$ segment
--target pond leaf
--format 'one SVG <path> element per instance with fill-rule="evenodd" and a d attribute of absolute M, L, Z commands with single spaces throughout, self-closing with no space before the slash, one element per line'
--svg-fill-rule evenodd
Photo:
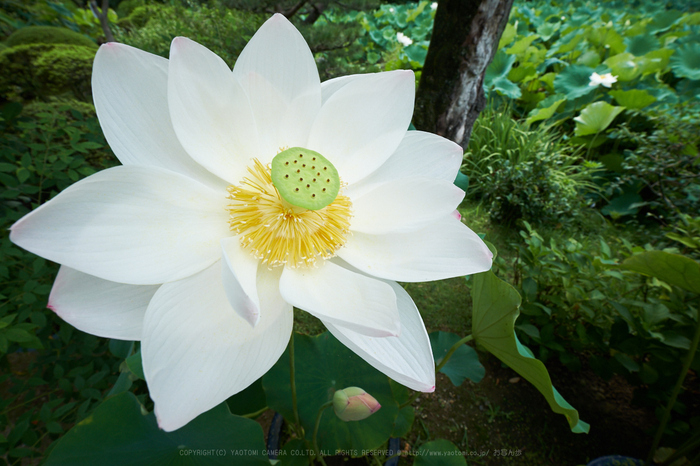
<path fill-rule="evenodd" d="M 611 105 L 603 101 L 590 104 L 584 108 L 579 116 L 573 119 L 576 121 L 575 135 L 581 136 L 600 133 L 608 127 L 613 121 L 617 115 L 622 112 L 625 108 Z"/>
<path fill-rule="evenodd" d="M 467 378 L 475 383 L 481 382 L 485 374 L 485 367 L 480 363 L 477 352 L 470 346 L 463 344 L 454 352 L 449 360 L 439 371 L 448 376 L 453 385 L 460 386 Z M 430 341 L 436 365 L 440 363 L 451 347 L 462 338 L 458 335 L 453 333 L 440 331 L 429 334 Z"/>
<path fill-rule="evenodd" d="M 530 112 L 530 114 L 525 123 L 529 125 L 534 122 L 542 120 L 546 120 L 550 118 L 554 115 L 561 104 L 567 100 L 562 94 L 555 94 L 555 95 L 548 97 L 539 103 L 537 108 Z"/>
<path fill-rule="evenodd" d="M 700 80 L 700 44 L 696 43 L 689 43 L 678 49 L 671 59 L 671 67 L 676 77 L 686 77 L 693 80 Z"/>
<path fill-rule="evenodd" d="M 652 34 L 641 34 L 636 36 L 630 37 L 625 39 L 627 46 L 627 52 L 628 52 L 636 56 L 641 56 L 659 48 L 659 42 Z"/>
<path fill-rule="evenodd" d="M 262 384 L 262 378 L 260 378 L 244 390 L 228 398 L 226 402 L 232 413 L 238 415 L 244 415 L 258 412 L 259 411 L 266 407 L 266 399 Z"/>
<path fill-rule="evenodd" d="M 640 206 L 644 205 L 643 200 L 633 188 L 627 187 L 622 194 L 612 199 L 606 206 L 601 209 L 601 213 L 611 216 L 614 219 L 627 215 L 633 215 L 637 213 Z"/>
<path fill-rule="evenodd" d="M 516 55 L 521 54 L 527 50 L 531 43 L 539 37 L 536 33 L 525 37 L 515 42 L 512 47 L 508 48 L 506 51 L 507 54 L 512 55 Z"/>
<path fill-rule="evenodd" d="M 514 333 L 514 324 L 519 314 L 518 309 L 521 303 L 520 295 L 512 286 L 495 276 L 493 272 L 490 271 L 474 275 L 472 329 L 472 333 L 476 341 L 536 387 L 543 394 L 553 411 L 566 417 L 572 431 L 576 433 L 588 432 L 589 428 L 588 424 L 580 420 L 578 413 L 570 404 L 566 402 L 552 385 L 551 380 L 543 363 L 534 358 L 530 350 L 521 344 Z"/>
<path fill-rule="evenodd" d="M 611 57 L 604 61 L 604 64 L 611 68 L 611 74 L 615 76 L 620 81 L 630 81 L 637 78 L 642 73 L 637 63 L 634 61 L 635 57 L 630 53 L 621 53 Z"/>
<path fill-rule="evenodd" d="M 661 49 L 655 50 L 648 53 L 641 57 L 637 57 L 635 61 L 639 67 L 640 72 L 644 76 L 660 72 L 664 72 L 668 67 L 670 58 L 675 52 L 673 49 L 663 48 Z"/>
<path fill-rule="evenodd" d="M 467 463 L 459 448 L 450 441 L 443 439 L 433 440 L 422 445 L 419 450 L 414 462 L 414 466 L 466 466 Z"/>
<path fill-rule="evenodd" d="M 502 51 L 498 51 L 485 73 L 483 86 L 486 92 L 494 89 L 504 95 L 511 98 L 519 98 L 521 94 L 520 88 L 512 82 L 508 80 L 507 76 L 511 69 L 516 59 L 514 55 L 508 55 Z"/>
<path fill-rule="evenodd" d="M 655 277 L 671 285 L 677 286 L 688 291 L 695 293 L 700 294 L 700 263 L 681 255 L 668 253 L 664 251 L 647 251 L 628 258 L 620 265 L 624 269 L 650 276 Z"/>
<path fill-rule="evenodd" d="M 500 51 L 495 54 L 494 58 L 487 68 L 484 78 L 484 86 L 489 87 L 489 84 L 494 80 L 498 78 L 507 76 L 513 65 L 516 59 L 516 57 Z"/>
<path fill-rule="evenodd" d="M 626 108 L 635 110 L 644 108 L 658 100 L 646 91 L 639 89 L 633 89 L 628 91 L 618 90 L 614 90 L 609 92 L 613 97 L 617 103 Z"/>
<path fill-rule="evenodd" d="M 316 418 L 320 407 L 332 398 L 336 390 L 354 386 L 362 388 L 379 402 L 381 407 L 376 413 L 361 421 L 345 422 L 339 419 L 331 409 L 326 409 L 322 415 L 318 437 L 319 447 L 323 450 L 370 450 L 379 448 L 391 436 L 398 413 L 398 405 L 393 396 L 388 377 L 376 370 L 335 339 L 328 331 L 316 337 L 294 334 L 294 341 L 298 414 L 308 440 L 312 439 Z M 263 386 L 269 407 L 279 412 L 288 420 L 294 419 L 291 396 L 289 353 L 288 348 L 277 362 L 263 378 Z"/>
<path fill-rule="evenodd" d="M 109 398 L 97 407 L 93 413 L 76 425 L 58 441 L 44 464 L 48 466 L 79 466 L 83 465 L 118 466 L 127 464 L 135 466 L 213 464 L 269 465 L 265 450 L 264 436 L 260 425 L 254 421 L 232 415 L 224 403 L 198 417 L 180 429 L 168 433 L 159 429 L 154 414 L 142 415 L 142 407 L 132 392 L 126 392 Z M 211 452 L 207 456 L 193 455 L 192 450 Z M 232 450 L 244 451 L 250 454 L 232 455 Z"/>
<path fill-rule="evenodd" d="M 559 29 L 562 23 L 558 22 L 552 23 L 545 22 L 537 27 L 537 34 L 541 37 L 543 41 L 548 41 Z"/>
<path fill-rule="evenodd" d="M 126 358 L 125 362 L 126 362 L 128 368 L 131 372 L 133 374 L 140 379 L 145 380 L 145 376 L 143 370 L 141 354 L 140 350 L 134 354 Z"/>
<path fill-rule="evenodd" d="M 594 90 L 596 86 L 590 86 L 590 77 L 594 71 L 592 68 L 581 65 L 571 65 L 557 75 L 554 81 L 554 88 L 557 93 L 566 95 L 567 99 L 571 100 L 587 94 Z"/>
<path fill-rule="evenodd" d="M 512 24 L 508 23 L 505 27 L 498 44 L 498 49 L 501 49 L 506 46 L 510 44 L 517 35 L 517 31 L 516 27 Z"/>

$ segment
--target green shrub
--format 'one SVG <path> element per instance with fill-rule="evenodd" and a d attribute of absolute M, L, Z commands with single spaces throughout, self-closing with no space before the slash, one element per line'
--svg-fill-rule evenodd
<path fill-rule="evenodd" d="M 597 189 L 593 181 L 602 166 L 598 163 L 581 160 L 557 134 L 543 126 L 532 130 L 525 125 L 511 118 L 509 109 L 498 111 L 490 109 L 482 113 L 474 127 L 467 151 L 462 171 L 469 176 L 470 182 L 469 194 L 483 201 L 489 208 L 489 214 L 493 220 L 506 225 L 512 225 L 520 219 L 541 223 L 550 222 L 556 224 L 575 218 L 587 204 L 584 194 Z"/>
<path fill-rule="evenodd" d="M 119 18 L 125 18 L 132 14 L 133 11 L 137 8 L 145 5 L 144 0 L 124 0 L 119 3 L 116 11 Z"/>
<path fill-rule="evenodd" d="M 665 402 L 681 369 L 682 359 L 689 349 L 698 317 L 697 296 L 657 280 L 628 271 L 616 266 L 625 259 L 654 248 L 634 246 L 624 238 L 606 240 L 601 237 L 580 235 L 547 240 L 528 224 L 524 223 L 526 230 L 520 232 L 523 241 L 514 245 L 518 252 L 515 264 L 498 261 L 497 266 L 516 273 L 514 283 L 523 298 L 520 315 L 515 328 L 524 345 L 534 350 L 543 361 L 554 356 L 571 370 L 578 370 L 587 365 L 601 377 L 608 378 L 617 373 L 625 377 L 635 388 L 637 399 L 656 406 Z M 688 413 L 682 413 L 674 423 L 674 429 L 681 433 L 688 427 Z M 700 370 L 700 361 L 696 358 L 692 370 Z"/>
<path fill-rule="evenodd" d="M 8 48 L 0 52 L 0 67 L 5 71 L 0 77 L 0 94 L 8 98 L 16 97 L 25 100 L 37 97 L 45 98 L 48 96 L 71 92 L 78 98 L 84 100 L 90 100 L 91 94 L 91 71 L 96 49 L 91 47 L 61 44 L 29 44 Z"/>
<path fill-rule="evenodd" d="M 672 111 L 656 111 L 647 113 L 654 123 L 656 128 L 652 133 L 638 132 L 625 125 L 613 135 L 622 143 L 631 148 L 624 151 L 621 174 L 609 187 L 611 197 L 621 191 L 638 195 L 629 199 L 636 202 L 641 216 L 650 216 L 667 224 L 678 224 L 680 214 L 696 215 L 700 198 L 700 105 L 690 104 L 675 107 Z"/>
<path fill-rule="evenodd" d="M 207 47 L 225 60 L 229 65 L 233 64 L 245 45 L 267 17 L 236 10 L 223 10 L 202 5 L 185 8 L 179 5 L 152 4 L 135 8 L 127 19 L 129 23 L 121 23 L 125 28 L 115 32 L 116 39 L 121 42 L 164 57 L 168 56 L 172 39 L 177 36 L 185 36 Z"/>
<path fill-rule="evenodd" d="M 58 266 L 21 249 L 10 242 L 8 234 L 0 236 L 0 344 L 0 364 L 2 368 L 3 396 L 0 402 L 0 419 L 6 438 L 1 448 L 3 452 L 13 451 L 16 458 L 23 457 L 22 461 L 43 456 L 47 445 L 71 425 L 83 419 L 104 397 L 117 378 L 119 361 L 108 352 L 109 341 L 76 330 L 45 307 Z M 115 164 L 115 159 L 107 147 L 92 106 L 82 102 L 69 101 L 45 103 L 37 102 L 23 108 L 17 103 L 7 104 L 0 109 L 0 227 L 5 232 L 18 219 L 79 179 L 107 166 Z M 19 357 L 26 365 L 20 372 L 11 365 Z M 38 349 L 27 355 L 26 349 Z"/>
<path fill-rule="evenodd" d="M 17 30 L 6 39 L 5 44 L 9 47 L 13 47 L 21 45 L 38 44 L 64 44 L 95 48 L 97 48 L 97 44 L 89 38 L 83 35 L 66 28 L 47 26 L 28 26 Z"/>

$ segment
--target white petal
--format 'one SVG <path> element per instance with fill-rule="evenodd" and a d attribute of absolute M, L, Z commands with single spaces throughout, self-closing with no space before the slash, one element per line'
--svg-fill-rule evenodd
<path fill-rule="evenodd" d="M 361 75 L 356 77 L 337 89 L 324 103 L 311 129 L 308 148 L 321 153 L 335 165 L 342 179 L 347 183 L 353 183 L 373 172 L 395 151 L 406 132 L 412 118 L 414 98 L 414 74 L 410 71 L 399 70 L 388 72 Z"/>
<path fill-rule="evenodd" d="M 359 74 L 349 75 L 342 76 L 335 78 L 330 79 L 321 83 L 322 99 L 322 105 L 326 103 L 326 102 L 333 94 L 346 85 L 360 78 L 365 75 Z"/>
<path fill-rule="evenodd" d="M 325 322 L 326 326 L 335 337 L 371 365 L 394 380 L 414 390 L 425 392 L 433 392 L 435 388 L 435 367 L 429 338 L 418 310 L 409 295 L 401 286 L 394 282 L 387 282 L 396 293 L 402 331 L 400 336 L 377 338 L 362 335 L 341 326 Z"/>
<path fill-rule="evenodd" d="M 159 426 L 166 431 L 173 431 L 247 387 L 269 370 L 284 352 L 292 331 L 293 315 L 291 306 L 283 301 L 278 290 L 279 272 L 270 272 L 265 268 L 260 268 L 257 281 L 262 310 L 260 321 L 254 329 L 231 308 L 221 281 L 221 261 L 206 270 L 180 281 L 164 284 L 152 299 L 146 314 L 142 344 L 143 367 L 150 395 L 154 402 Z"/>
<path fill-rule="evenodd" d="M 260 317 L 260 303 L 256 284 L 256 280 L 259 261 L 241 248 L 238 237 L 223 238 L 221 242 L 223 252 L 222 281 L 231 306 L 239 315 L 253 326 L 258 324 Z"/>
<path fill-rule="evenodd" d="M 395 294 L 389 285 L 378 280 L 353 272 L 331 262 L 326 262 L 317 268 L 294 269 L 285 267 L 280 280 L 280 292 L 287 302 L 310 313 L 325 322 L 342 325 L 364 335 L 377 336 L 399 335 L 400 326 Z"/>
<path fill-rule="evenodd" d="M 482 240 L 465 225 L 450 215 L 435 222 L 431 226 L 413 232 L 376 235 L 356 233 L 351 236 L 345 246 L 339 250 L 337 255 L 364 273 L 382 278 L 406 282 L 430 281 L 482 272 L 490 269 L 492 254 Z"/>
<path fill-rule="evenodd" d="M 359 196 L 376 185 L 390 181 L 408 177 L 419 176 L 438 179 L 453 183 L 463 159 L 463 150 L 459 145 L 438 135 L 420 131 L 408 131 L 391 157 L 369 176 L 348 187 L 346 194 L 351 197 Z"/>
<path fill-rule="evenodd" d="M 164 168 L 184 174 L 207 184 L 216 186 L 224 183 L 194 161 L 185 151 L 178 141 L 171 123 L 168 105 L 167 89 L 168 75 L 168 60 L 126 45 L 112 42 L 102 45 L 95 56 L 92 78 L 93 99 L 100 124 L 110 146 L 122 164 L 152 166 Z"/>
<path fill-rule="evenodd" d="M 179 141 L 192 157 L 208 170 L 232 184 L 238 184 L 245 174 L 250 158 L 257 156 L 257 130 L 248 98 L 224 61 L 206 48 L 186 38 L 178 37 L 173 40 L 170 52 L 168 90 L 168 99 L 172 121 Z"/>
<path fill-rule="evenodd" d="M 76 183 L 51 200 L 21 219 L 11 227 L 10 239 L 19 246 L 40 256 L 105 280 L 138 285 L 154 285 L 184 278 L 209 266 L 221 257 L 220 239 L 231 234 L 228 227 L 228 216 L 225 210 L 225 191 L 217 192 L 183 175 L 159 168 L 135 166 L 119 166 L 99 172 Z"/>
<path fill-rule="evenodd" d="M 143 320 L 149 303 L 159 286 L 144 286 L 128 285 L 104 280 L 80 272 L 62 265 L 54 283 L 49 298 L 48 307 L 68 323 L 80 330 L 101 337 L 136 341 L 141 340 Z"/>
<path fill-rule="evenodd" d="M 266 164 L 282 147 L 306 146 L 309 130 L 321 104 L 320 80 L 313 56 L 304 39 L 296 28 L 282 15 L 276 14 L 265 23 L 250 40 L 236 62 L 233 73 L 244 89 L 250 99 L 260 135 L 261 149 L 267 151 L 269 155 L 260 159 Z"/>
<path fill-rule="evenodd" d="M 354 214 L 350 228 L 354 232 L 377 234 L 413 230 L 426 226 L 444 216 L 452 213 L 464 198 L 464 191 L 457 187 L 451 182 L 421 177 L 411 177 L 391 181 L 378 185 L 373 189 L 358 197 L 352 199 Z"/>

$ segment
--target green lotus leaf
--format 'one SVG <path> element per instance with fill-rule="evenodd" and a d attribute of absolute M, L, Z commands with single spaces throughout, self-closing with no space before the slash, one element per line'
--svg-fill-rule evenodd
<path fill-rule="evenodd" d="M 587 66 L 593 68 L 597 67 L 601 63 L 601 58 L 598 52 L 594 50 L 588 50 L 578 57 L 576 63 L 582 65 Z"/>
<path fill-rule="evenodd" d="M 410 60 L 419 64 L 423 66 L 425 59 L 427 55 L 427 48 L 419 44 L 413 44 L 404 48 L 404 51 Z"/>
<path fill-rule="evenodd" d="M 588 424 L 580 420 L 578 413 L 558 392 L 552 385 L 551 380 L 543 363 L 535 358 L 530 351 L 519 342 L 514 330 L 514 325 L 519 313 L 521 298 L 515 288 L 498 278 L 492 271 L 475 274 L 472 292 L 473 303 L 472 326 L 472 334 L 477 342 L 535 386 L 545 398 L 554 412 L 564 415 L 573 433 L 587 433 L 589 429 Z"/>
<path fill-rule="evenodd" d="M 696 43 L 689 43 L 678 49 L 671 59 L 671 67 L 673 70 L 675 76 L 688 78 L 692 80 L 700 80 L 700 44 Z"/>
<path fill-rule="evenodd" d="M 684 15 L 678 22 L 679 24 L 692 25 L 700 25 L 700 12 L 694 12 L 696 13 L 688 14 Z"/>
<path fill-rule="evenodd" d="M 604 61 L 604 64 L 610 67 L 612 74 L 620 81 L 630 81 L 638 77 L 641 73 L 638 64 L 634 61 L 635 57 L 630 53 L 622 53 L 611 57 Z"/>
<path fill-rule="evenodd" d="M 548 52 L 548 56 L 562 55 L 570 52 L 576 48 L 580 42 L 585 38 L 584 34 L 580 31 L 576 30 L 566 34 L 558 39 L 552 46 Z"/>
<path fill-rule="evenodd" d="M 522 93 L 519 87 L 508 79 L 504 77 L 499 77 L 492 82 L 492 88 L 501 94 L 509 98 L 513 99 L 517 99 L 521 97 Z"/>
<path fill-rule="evenodd" d="M 597 28 L 590 27 L 586 29 L 585 38 L 591 43 L 599 48 L 609 50 L 612 55 L 615 55 L 623 52 L 626 48 L 623 38 L 613 29 L 607 26 L 595 27 Z"/>
<path fill-rule="evenodd" d="M 654 15 L 652 20 L 650 24 L 648 25 L 647 30 L 650 33 L 655 33 L 662 32 L 669 29 L 672 25 L 676 23 L 683 15 L 683 13 L 677 10 L 668 10 Z"/>
<path fill-rule="evenodd" d="M 565 95 L 567 99 L 572 100 L 592 92 L 596 86 L 590 86 L 590 77 L 595 70 L 589 67 L 580 65 L 571 65 L 558 74 L 554 81 L 554 88 L 556 93 Z"/>
<path fill-rule="evenodd" d="M 494 58 L 487 68 L 484 77 L 484 87 L 491 88 L 490 84 L 496 79 L 502 77 L 506 77 L 510 71 L 516 59 L 516 56 L 509 55 L 502 51 L 498 51 L 495 55 Z"/>
<path fill-rule="evenodd" d="M 506 50 L 506 54 L 515 55 L 521 54 L 526 51 L 533 41 L 539 38 L 539 35 L 533 34 L 525 37 L 515 42 L 511 47 Z"/>
<path fill-rule="evenodd" d="M 580 115 L 575 118 L 576 124 L 575 132 L 576 136 L 581 136 L 599 133 L 603 131 L 612 123 L 616 116 L 623 111 L 625 107 L 612 106 L 606 102 L 595 102 L 585 107 L 582 111 Z"/>
<path fill-rule="evenodd" d="M 668 253 L 664 251 L 647 251 L 636 255 L 625 260 L 621 265 L 621 267 L 638 273 L 654 277 L 667 283 L 700 295 L 700 263 L 682 255 Z"/>
<path fill-rule="evenodd" d="M 537 121 L 550 119 L 554 115 L 561 104 L 566 101 L 566 98 L 560 94 L 557 94 L 550 96 L 539 103 L 537 108 L 530 112 L 530 114 L 525 123 L 529 125 Z"/>
<path fill-rule="evenodd" d="M 667 68 L 671 57 L 675 52 L 673 49 L 663 48 L 661 49 L 655 50 L 648 53 L 641 57 L 637 57 L 635 61 L 639 67 L 640 73 L 644 76 L 660 72 L 664 72 Z"/>
<path fill-rule="evenodd" d="M 498 44 L 498 50 L 499 50 L 508 45 L 514 40 L 517 35 L 517 30 L 514 25 L 509 23 L 505 27 Z"/>
<path fill-rule="evenodd" d="M 44 464 L 48 466 L 112 466 L 131 465 L 135 466 L 208 464 L 217 465 L 270 465 L 265 452 L 265 442 L 262 429 L 259 424 L 252 420 L 232 415 L 224 403 L 201 415 L 183 427 L 173 432 L 165 432 L 158 427 L 154 414 L 143 415 L 141 405 L 133 393 L 125 392 L 106 399 L 93 413 L 76 425 L 58 441 Z M 233 455 L 232 450 L 245 453 Z"/>
<path fill-rule="evenodd" d="M 629 188 L 620 195 L 612 199 L 606 206 L 601 209 L 601 213 L 611 216 L 614 219 L 627 215 L 633 215 L 637 213 L 639 209 L 639 207 L 643 205 L 643 201 L 637 192 Z"/>
<path fill-rule="evenodd" d="M 543 41 L 548 41 L 558 31 L 561 26 L 560 22 L 551 23 L 547 22 L 541 24 L 541 25 L 537 27 L 537 33 Z"/>
<path fill-rule="evenodd" d="M 387 377 L 372 367 L 333 337 L 328 331 L 316 337 L 294 334 L 297 398 L 298 414 L 308 440 L 312 440 L 317 414 L 322 405 L 331 400 L 336 390 L 354 386 L 362 388 L 380 403 L 381 409 L 362 421 L 344 422 L 335 415 L 332 409 L 327 409 L 322 413 L 318 438 L 319 447 L 323 450 L 371 450 L 379 448 L 391 436 L 399 410 Z M 288 421 L 294 419 L 291 396 L 289 348 L 262 379 L 268 406 L 283 415 Z"/>
<path fill-rule="evenodd" d="M 636 56 L 642 56 L 652 51 L 659 49 L 659 42 L 656 37 L 650 34 L 642 34 L 625 39 L 627 46 L 627 52 L 628 52 Z"/>
<path fill-rule="evenodd" d="M 508 75 L 508 79 L 514 83 L 524 82 L 528 82 L 537 77 L 537 71 L 534 65 L 528 64 L 521 64 L 519 67 L 512 68 Z"/>
<path fill-rule="evenodd" d="M 461 345 L 452 355 L 448 362 L 439 371 L 447 375 L 453 385 L 460 386 L 467 378 L 475 383 L 481 382 L 485 374 L 485 369 L 479 360 L 478 355 L 474 349 L 467 345 Z M 451 347 L 461 339 L 459 335 L 453 333 L 440 331 L 434 332 L 429 335 L 434 358 L 438 365 Z"/>
<path fill-rule="evenodd" d="M 626 91 L 620 90 L 614 90 L 609 92 L 618 104 L 629 109 L 641 109 L 646 107 L 657 101 L 656 97 L 655 97 L 644 90 L 636 89 Z"/>
<path fill-rule="evenodd" d="M 419 449 L 414 464 L 416 466 L 466 466 L 467 463 L 459 448 L 451 442 L 445 439 L 439 439 L 423 444 Z"/>

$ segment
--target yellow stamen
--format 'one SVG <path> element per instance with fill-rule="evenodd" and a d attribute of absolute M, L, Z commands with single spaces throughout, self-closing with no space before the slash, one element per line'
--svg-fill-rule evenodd
<path fill-rule="evenodd" d="M 349 198 L 341 194 L 329 205 L 319 210 L 312 211 L 291 205 L 282 199 L 272 182 L 269 167 L 265 167 L 259 160 L 254 159 L 253 164 L 248 170 L 250 176 L 243 179 L 239 186 L 228 186 L 228 197 L 231 201 L 227 207 L 230 214 L 230 229 L 238 234 L 242 246 L 250 251 L 253 256 L 272 267 L 286 265 L 294 268 L 314 265 L 319 257 L 326 259 L 333 257 L 338 249 L 344 245 L 349 231 L 352 205 Z"/>

